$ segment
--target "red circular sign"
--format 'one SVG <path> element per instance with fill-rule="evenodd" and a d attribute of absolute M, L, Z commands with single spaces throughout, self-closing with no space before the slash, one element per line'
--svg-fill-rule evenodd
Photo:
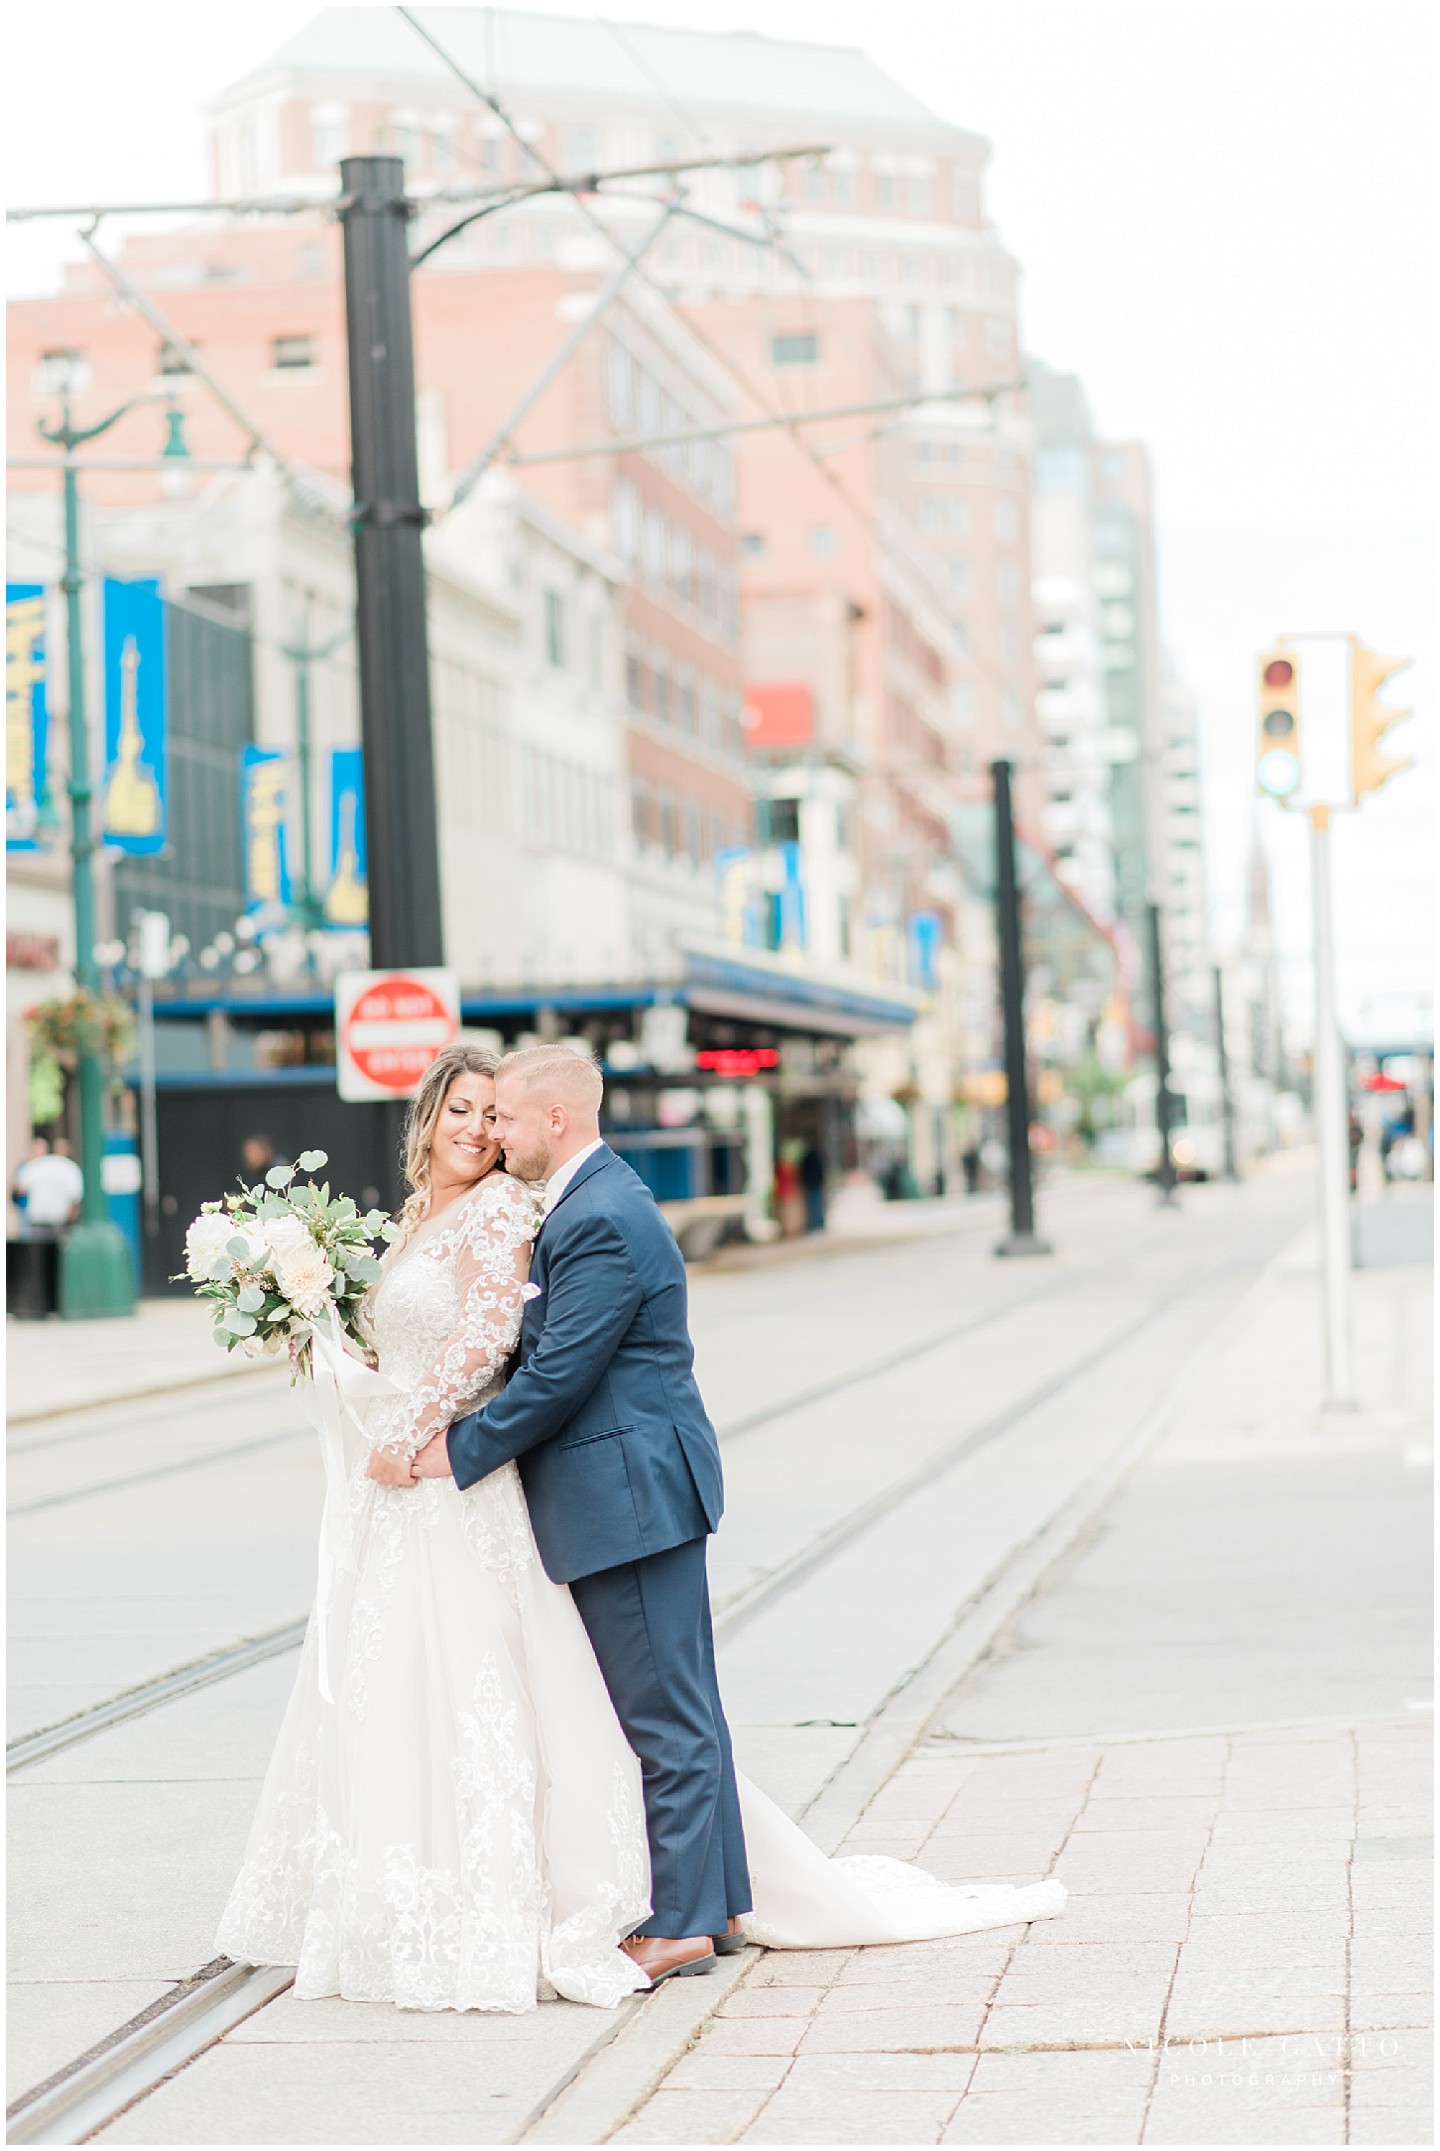
<path fill-rule="evenodd" d="M 343 1045 L 359 1073 L 372 1084 L 401 1096 L 414 1092 L 437 1055 L 456 1036 L 455 1018 L 444 1000 L 423 980 L 404 974 L 393 974 L 373 982 L 357 999 L 344 1025 Z"/>

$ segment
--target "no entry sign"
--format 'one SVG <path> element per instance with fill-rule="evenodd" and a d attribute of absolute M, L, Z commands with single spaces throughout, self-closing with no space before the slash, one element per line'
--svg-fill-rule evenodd
<path fill-rule="evenodd" d="M 459 1029 L 459 997 L 457 975 L 444 968 L 423 968 L 405 971 L 343 973 L 336 981 L 336 1049 L 339 1096 L 352 1101 L 413 1097 L 436 1055 L 457 1037 Z"/>

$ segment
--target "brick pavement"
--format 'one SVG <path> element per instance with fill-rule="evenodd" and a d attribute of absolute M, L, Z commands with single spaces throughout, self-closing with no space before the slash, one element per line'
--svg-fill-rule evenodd
<path fill-rule="evenodd" d="M 628 2143 L 1425 2143 L 1430 2142 L 1429 1725 L 1413 1720 L 962 1751 L 945 1740 L 920 1748 L 884 1789 L 847 1839 L 847 1848 L 913 1859 L 947 1879 L 1029 1880 L 1054 1871 L 1073 1893 L 1060 1920 L 910 1947 L 765 1955 L 613 2141 Z"/>

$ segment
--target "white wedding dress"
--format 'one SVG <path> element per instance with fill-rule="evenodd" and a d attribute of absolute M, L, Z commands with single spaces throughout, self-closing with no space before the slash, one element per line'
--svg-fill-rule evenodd
<path fill-rule="evenodd" d="M 649 1914 L 649 1873 L 639 1767 L 624 1739 L 570 1592 L 544 1575 L 513 1463 L 461 1493 L 448 1478 L 385 1489 L 364 1476 L 371 1446 L 410 1446 L 496 1392 L 518 1333 L 524 1294 L 516 1268 L 541 1219 L 535 1192 L 497 1172 L 390 1258 L 370 1310 L 379 1374 L 317 1336 L 312 1394 L 329 1475 L 316 1606 L 242 1866 L 223 1915 L 215 1947 L 237 1961 L 296 1966 L 296 1996 L 389 2001 L 406 2008 L 524 2012 L 549 1995 L 610 2007 L 647 1982 L 619 1945 Z M 909 1941 L 1053 1916 L 1066 1901 L 1061 1885 L 950 1887 L 901 1862 L 866 1856 L 828 1860 L 774 1804 L 742 1778 L 739 1783 L 756 1908 L 742 1923 L 749 1939 L 776 1948 Z"/>

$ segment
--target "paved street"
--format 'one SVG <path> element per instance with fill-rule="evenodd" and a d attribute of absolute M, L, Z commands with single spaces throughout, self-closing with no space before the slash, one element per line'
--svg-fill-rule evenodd
<path fill-rule="evenodd" d="M 1356 1277 L 1360 1412 L 1319 1413 L 1309 1177 L 1280 1168 L 1242 1187 L 1189 1189 L 1176 1216 L 1124 1181 L 1076 1182 L 1050 1197 L 1051 1261 L 996 1264 L 989 1206 L 950 1206 L 923 1237 L 696 1274 L 692 1298 L 702 1377 L 725 1442 L 731 1508 L 713 1555 L 723 1673 L 743 1765 L 828 1845 L 891 1851 L 953 1878 L 1062 1876 L 1074 1894 L 1064 1919 L 1032 1930 L 894 1951 L 760 1955 L 606 2017 L 557 2003 L 524 2020 L 414 2016 L 338 2003 L 272 2002 L 100 2134 L 112 2142 L 896 2141 L 1419 2142 L 1425 1984 L 1420 1936 L 1427 1704 L 1428 1270 L 1390 1259 Z M 27 1733 L 302 1615 L 310 1595 L 320 1474 L 283 1376 L 265 1373 L 16 1426 L 11 1450 L 12 1734 Z M 295 1661 L 280 1654 L 69 1747 L 12 1775 L 11 2097 L 45 2079 L 205 1963 Z"/>

